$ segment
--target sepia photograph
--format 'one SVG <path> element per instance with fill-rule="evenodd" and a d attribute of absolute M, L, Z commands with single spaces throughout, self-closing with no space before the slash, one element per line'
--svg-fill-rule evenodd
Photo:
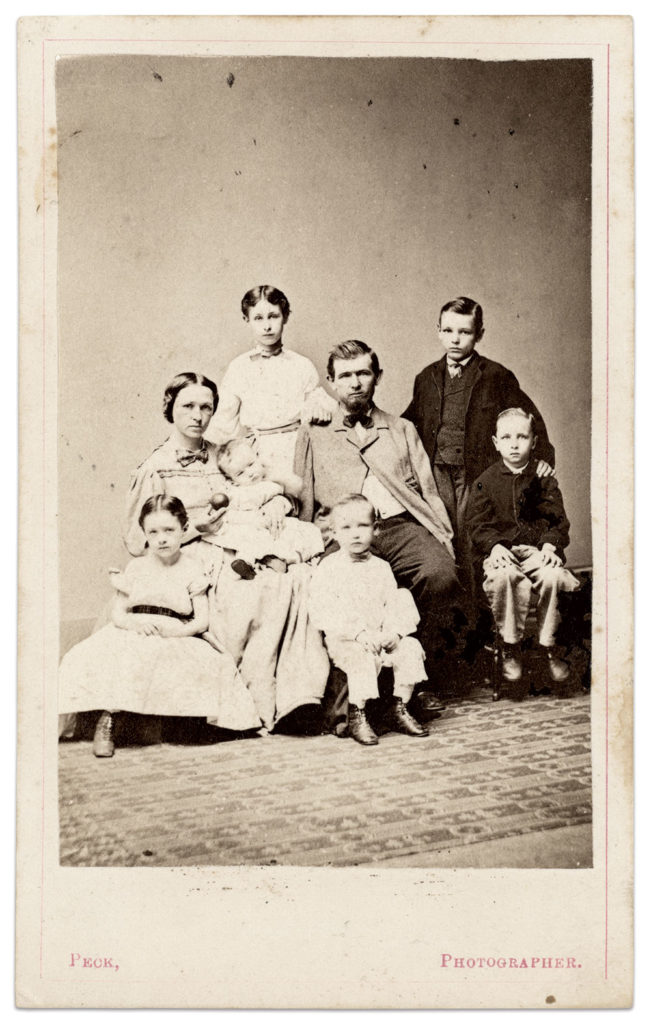
<path fill-rule="evenodd" d="M 492 62 L 442 59 L 208 58 L 138 56 L 60 57 L 56 69 L 58 213 L 60 619 L 64 649 L 59 712 L 94 713 L 97 722 L 65 723 L 59 760 L 62 864 L 229 864 L 582 867 L 591 865 L 590 677 L 591 64 L 581 59 Z M 161 557 L 147 536 L 147 513 L 179 535 Z M 168 568 L 189 565 L 167 598 Z M 95 622 L 111 597 L 113 606 L 99 632 Z M 340 532 L 364 535 L 342 550 Z M 359 410 L 370 422 L 344 425 Z"/>
<path fill-rule="evenodd" d="M 623 748 L 630 673 L 608 679 L 617 642 L 608 615 L 624 609 L 630 591 L 630 508 L 609 509 L 618 482 L 608 456 L 632 424 L 626 379 L 610 379 L 610 173 L 615 161 L 609 29 L 626 55 L 628 19 L 583 19 L 584 34 L 564 36 L 565 18 L 528 37 L 525 19 L 508 19 L 512 39 L 495 34 L 495 19 L 447 19 L 441 40 L 429 19 L 349 19 L 341 41 L 342 19 L 311 19 L 308 30 L 286 19 L 208 19 L 147 20 L 134 35 L 123 19 L 28 19 L 22 47 L 34 46 L 33 147 L 42 146 L 41 181 L 23 183 L 21 218 L 33 220 L 35 269 L 21 274 L 37 326 L 23 337 L 22 393 L 30 422 L 41 420 L 41 472 L 33 515 L 40 550 L 20 568 L 27 614 L 43 617 L 41 721 L 40 870 L 54 880 L 40 894 L 40 982 L 67 993 L 89 959 L 121 962 L 114 944 L 127 925 L 102 908 L 115 892 L 172 893 L 172 907 L 190 878 L 227 902 L 239 879 L 256 897 L 296 885 L 317 901 L 328 891 L 353 892 L 360 934 L 374 934 L 372 906 L 389 929 L 390 888 L 426 887 L 454 917 L 455 879 L 470 879 L 462 919 L 474 928 L 471 889 L 508 900 L 526 883 L 532 908 L 552 899 L 581 907 L 565 945 L 543 926 L 541 943 L 505 943 L 483 916 L 480 943 L 437 939 L 431 955 L 442 978 L 487 964 L 471 996 L 436 995 L 432 978 L 403 998 L 385 976 L 335 1000 L 329 984 L 305 995 L 230 988 L 181 997 L 193 1006 L 533 1006 L 536 969 L 557 970 L 567 1005 L 624 1005 L 627 973 L 600 1003 L 585 994 L 579 938 L 608 908 L 608 784 L 620 783 L 624 834 L 631 793 L 610 755 L 609 700 L 617 694 Z M 71 894 L 99 902 L 83 930 L 96 937 L 110 918 L 111 946 L 64 943 L 55 967 L 45 925 Z M 90 1006 L 177 1006 L 170 994 L 152 995 L 145 950 L 138 950 L 135 992 L 111 996 L 96 972 Z M 27 355 L 38 367 L 43 398 L 27 393 Z M 627 913 L 617 890 L 618 946 L 627 949 Z M 157 921 L 148 899 L 130 921 Z M 528 970 L 527 988 L 508 986 L 515 968 Z M 618 591 L 609 592 L 609 559 L 620 566 Z M 623 525 L 609 551 L 609 514 Z"/>

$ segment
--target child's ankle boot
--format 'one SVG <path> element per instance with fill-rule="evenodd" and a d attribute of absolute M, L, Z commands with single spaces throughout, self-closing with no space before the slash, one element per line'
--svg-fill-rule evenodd
<path fill-rule="evenodd" d="M 94 735 L 93 744 L 93 752 L 96 757 L 112 757 L 114 753 L 114 717 L 113 713 L 107 711 L 103 711 L 97 723 Z"/>

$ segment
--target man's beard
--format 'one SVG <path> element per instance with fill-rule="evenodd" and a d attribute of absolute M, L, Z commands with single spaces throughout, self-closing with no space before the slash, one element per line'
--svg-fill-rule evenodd
<path fill-rule="evenodd" d="M 343 403 L 348 412 L 354 412 L 367 411 L 371 406 L 373 402 L 373 395 L 368 395 L 364 396 L 360 395 L 349 395 Z"/>

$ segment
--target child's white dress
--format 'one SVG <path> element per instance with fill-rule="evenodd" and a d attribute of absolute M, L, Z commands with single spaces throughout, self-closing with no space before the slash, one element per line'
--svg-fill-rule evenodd
<path fill-rule="evenodd" d="M 275 497 L 283 494 L 283 488 L 272 480 L 261 480 L 247 485 L 236 485 L 230 482 L 225 489 L 230 501 L 215 541 L 225 548 L 235 551 L 237 555 L 249 562 L 259 561 L 267 555 L 274 555 L 288 562 L 307 562 L 324 551 L 321 532 L 315 525 L 287 516 L 277 537 L 268 530 L 263 515 L 264 505 Z"/>
<path fill-rule="evenodd" d="M 173 637 L 150 636 L 110 624 L 71 649 L 62 660 L 59 676 L 59 713 L 94 710 L 119 710 L 144 714 L 206 717 L 211 724 L 227 729 L 245 730 L 259 727 L 260 723 L 252 698 L 241 678 L 233 659 L 211 636 Z M 150 553 L 132 560 L 122 574 L 112 574 L 112 583 L 118 591 L 126 595 L 128 609 L 166 609 L 179 619 L 193 614 L 192 598 L 207 592 L 208 583 L 196 560 L 183 551 L 174 565 L 164 565 Z"/>

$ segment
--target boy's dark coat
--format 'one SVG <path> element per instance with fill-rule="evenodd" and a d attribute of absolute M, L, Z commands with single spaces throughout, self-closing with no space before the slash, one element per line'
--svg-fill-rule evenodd
<path fill-rule="evenodd" d="M 471 483 L 495 461 L 496 453 L 492 440 L 497 415 L 507 408 L 519 407 L 532 414 L 535 420 L 534 429 L 538 439 L 534 454 L 535 458 L 554 465 L 554 449 L 549 440 L 544 422 L 536 406 L 521 389 L 515 375 L 501 364 L 475 353 L 477 375 L 468 396 L 465 423 L 464 460 L 467 484 Z M 414 423 L 430 460 L 434 465 L 436 449 L 436 439 L 440 422 L 446 361 L 446 356 L 427 366 L 415 377 L 413 397 L 402 417 Z"/>
<path fill-rule="evenodd" d="M 564 559 L 564 551 L 569 543 L 569 524 L 565 512 L 561 493 L 557 481 L 551 476 L 540 478 L 536 474 L 532 461 L 521 474 L 515 474 L 499 459 L 473 483 L 468 507 L 467 525 L 475 551 L 482 559 L 489 555 L 495 545 L 500 544 L 510 549 L 516 545 L 529 545 L 540 548 L 546 543 L 554 544 L 558 554 Z"/>

